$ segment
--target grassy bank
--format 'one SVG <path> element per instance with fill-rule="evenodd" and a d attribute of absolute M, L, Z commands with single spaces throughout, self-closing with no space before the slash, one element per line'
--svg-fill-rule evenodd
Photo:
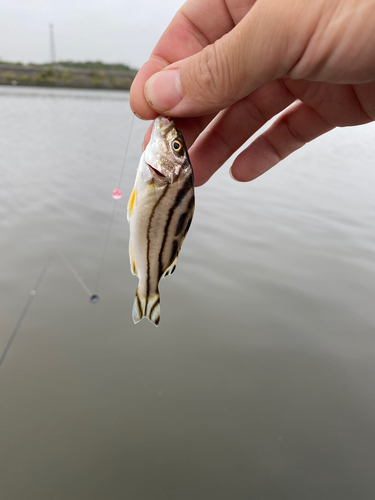
<path fill-rule="evenodd" d="M 93 89 L 97 88 L 102 89 L 112 89 L 129 90 L 137 71 L 122 64 L 107 64 L 100 62 L 83 62 L 61 61 L 54 64 L 27 64 L 4 62 L 0 62 L 0 84 L 7 85 L 39 86 L 56 87 L 86 88 Z"/>

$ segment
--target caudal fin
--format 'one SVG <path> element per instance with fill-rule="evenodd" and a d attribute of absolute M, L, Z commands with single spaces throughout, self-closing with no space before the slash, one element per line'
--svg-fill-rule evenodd
<path fill-rule="evenodd" d="M 137 323 L 144 317 L 148 318 L 151 322 L 158 326 L 160 319 L 160 297 L 159 293 L 154 293 L 149 296 L 144 296 L 140 293 L 139 289 L 137 289 L 134 302 L 133 304 L 132 317 L 135 324 Z"/>

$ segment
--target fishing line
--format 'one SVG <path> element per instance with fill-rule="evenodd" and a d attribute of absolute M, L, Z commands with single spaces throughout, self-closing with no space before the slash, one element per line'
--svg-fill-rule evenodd
<path fill-rule="evenodd" d="M 73 266 L 69 261 L 65 255 L 60 248 L 57 251 L 57 252 L 59 256 L 65 264 L 72 275 L 82 287 L 89 297 L 91 302 L 95 303 L 100 299 L 97 295 L 92 293 L 81 277 Z"/>
<path fill-rule="evenodd" d="M 43 269 L 40 274 L 33 289 L 30 291 L 28 299 L 23 309 L 15 327 L 8 341 L 0 358 L 0 368 L 17 334 L 28 311 L 31 304 L 37 293 L 39 286 L 40 286 L 53 258 L 54 254 L 52 253 Z"/>
<path fill-rule="evenodd" d="M 41 285 L 51 263 L 56 253 L 65 264 L 72 275 L 78 282 L 89 296 L 92 303 L 98 302 L 99 298 L 96 294 L 93 294 L 70 262 L 60 248 L 58 248 L 52 252 L 40 274 L 33 289 L 30 291 L 29 296 L 13 331 L 0 357 L 0 368 L 15 338 L 30 307 L 32 302 L 36 295 L 38 290 Z"/>
<path fill-rule="evenodd" d="M 133 113 L 131 122 L 130 129 L 126 146 L 120 177 L 118 183 L 118 188 L 113 191 L 112 194 L 113 199 L 115 200 L 113 208 L 109 226 L 106 238 L 103 252 L 99 269 L 95 287 L 94 289 L 96 295 L 98 290 L 101 279 L 103 269 L 109 240 L 117 206 L 116 201 L 122 197 L 122 193 L 120 189 L 122 179 L 125 165 L 129 146 L 130 142 L 131 135 L 134 122 L 134 115 Z"/>
<path fill-rule="evenodd" d="M 82 287 L 89 297 L 91 302 L 94 303 L 98 302 L 99 297 L 96 293 L 92 293 L 79 274 L 59 247 L 52 252 L 40 274 L 35 284 L 34 288 L 30 291 L 29 296 L 18 320 L 0 357 L 0 368 L 4 361 L 9 350 L 17 334 L 30 307 L 32 302 L 36 295 L 38 290 L 41 285 L 49 267 L 56 253 L 64 263 L 72 275 Z M 120 199 L 122 195 L 120 188 L 124 170 L 134 122 L 134 115 L 132 115 L 131 123 L 123 161 L 117 189 L 112 192 L 112 196 L 115 201 L 106 238 L 96 283 L 95 290 L 97 290 L 99 286 L 106 256 L 108 245 L 117 205 L 116 201 Z"/>

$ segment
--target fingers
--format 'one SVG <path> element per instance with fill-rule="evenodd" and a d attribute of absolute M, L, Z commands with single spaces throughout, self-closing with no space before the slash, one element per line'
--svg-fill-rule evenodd
<path fill-rule="evenodd" d="M 198 186 L 206 182 L 218 168 L 260 128 L 271 118 L 291 104 L 296 99 L 285 86 L 282 81 L 276 80 L 261 87 L 245 98 L 239 101 L 230 108 L 224 111 L 211 122 L 193 145 L 189 152 L 195 176 L 195 184 Z"/>
<path fill-rule="evenodd" d="M 208 126 L 195 143 L 189 153 L 195 173 L 195 181 L 197 186 L 206 182 L 213 173 L 267 121 L 287 107 L 297 98 L 304 101 L 292 107 L 279 118 L 260 138 L 255 140 L 234 162 L 232 174 L 240 180 L 251 180 L 266 171 L 299 147 L 336 126 L 358 125 L 370 122 L 375 116 L 375 83 L 351 86 L 347 85 L 336 86 L 331 84 L 283 79 L 262 86 L 250 95 L 223 112 Z"/>
<path fill-rule="evenodd" d="M 284 75 L 293 67 L 301 56 L 314 30 L 316 19 L 319 14 L 319 6 L 310 8 L 307 16 L 304 2 L 269 0 L 258 0 L 242 20 L 229 33 L 205 47 L 196 54 L 170 65 L 160 72 L 153 75 L 145 84 L 145 96 L 150 105 L 155 111 L 172 116 L 199 116 L 211 113 L 216 113 L 248 95 L 261 85 Z M 298 28 L 303 24 L 303 29 Z"/>
<path fill-rule="evenodd" d="M 264 173 L 283 159 L 310 141 L 334 128 L 334 125 L 329 123 L 313 109 L 301 102 L 298 102 L 280 116 L 262 135 L 255 139 L 253 143 L 236 158 L 231 168 L 231 174 L 237 181 L 249 181 L 254 179 Z"/>
<path fill-rule="evenodd" d="M 310 82 L 306 80 L 299 80 L 285 79 L 284 82 L 287 88 L 299 99 L 314 109 L 325 119 L 336 126 L 350 126 L 362 124 L 371 121 L 368 104 L 375 103 L 375 84 L 345 85 L 339 85 L 322 82 Z"/>
<path fill-rule="evenodd" d="M 354 125 L 371 121 L 375 114 L 373 83 L 350 85 L 303 80 L 304 76 L 312 74 L 305 55 L 320 57 L 326 63 L 318 67 L 329 69 L 342 55 L 340 51 L 332 52 L 335 56 L 329 60 L 316 50 L 311 50 L 324 39 L 316 36 L 335 12 L 334 5 L 325 10 L 326 2 L 322 0 L 307 3 L 295 0 L 219 0 L 188 0 L 176 15 L 152 53 L 150 60 L 140 70 L 131 89 L 131 107 L 137 115 L 151 120 L 161 113 L 175 118 L 176 125 L 182 132 L 188 147 L 194 143 L 189 152 L 195 175 L 196 185 L 202 184 L 256 131 L 269 119 L 287 107 L 298 97 L 301 101 L 286 111 L 233 162 L 232 171 L 234 178 L 243 181 L 254 179 L 307 142 L 337 126 Z M 149 139 L 149 131 L 145 137 L 145 145 Z"/>
<path fill-rule="evenodd" d="M 130 95 L 130 102 L 132 110 L 142 119 L 154 119 L 159 113 L 154 111 L 144 97 L 144 86 L 147 80 L 154 74 L 160 71 L 170 64 L 188 57 L 199 52 L 206 46 L 222 36 L 233 28 L 234 22 L 224 0 L 188 0 L 176 14 L 154 49 L 149 60 L 139 71 L 132 85 Z M 240 4 L 242 0 L 229 0 L 235 10 L 234 18 L 240 20 L 236 4 Z"/>
<path fill-rule="evenodd" d="M 150 120 L 154 119 L 159 115 L 149 105 L 145 99 L 144 94 L 144 86 L 147 80 L 156 72 L 160 71 L 170 63 L 162 59 L 153 57 L 149 60 L 138 72 L 131 86 L 130 93 L 130 105 L 132 110 L 136 115 L 138 117 L 145 120 Z"/>
<path fill-rule="evenodd" d="M 353 86 L 353 92 L 355 96 L 362 111 L 363 119 L 362 123 L 366 123 L 366 117 L 371 121 L 375 120 L 375 81 L 372 82 Z"/>

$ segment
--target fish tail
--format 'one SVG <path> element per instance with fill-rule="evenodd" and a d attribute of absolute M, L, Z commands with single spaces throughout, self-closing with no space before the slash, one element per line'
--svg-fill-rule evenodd
<path fill-rule="evenodd" d="M 160 296 L 158 291 L 148 296 L 142 295 L 138 287 L 136 293 L 132 313 L 132 317 L 135 324 L 137 323 L 144 317 L 148 318 L 156 326 L 158 326 L 160 319 Z"/>

